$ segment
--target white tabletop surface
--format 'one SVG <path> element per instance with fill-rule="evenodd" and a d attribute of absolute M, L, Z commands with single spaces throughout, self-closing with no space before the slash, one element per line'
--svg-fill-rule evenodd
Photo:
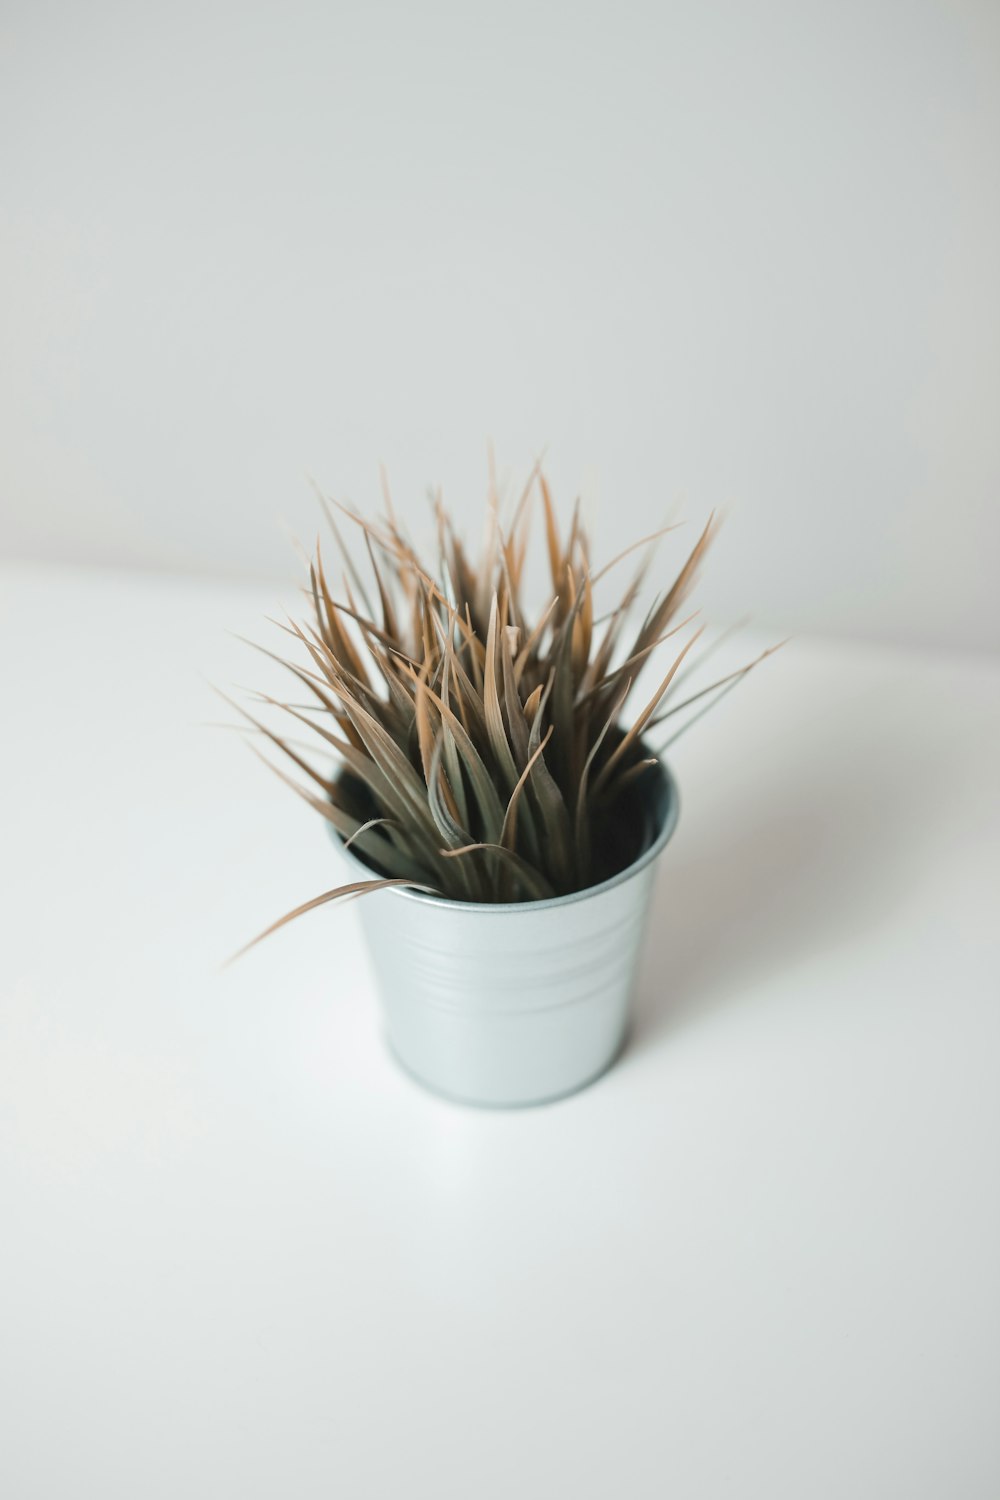
<path fill-rule="evenodd" d="M 0 1493 L 8 1500 L 425 1497 L 429 1500 L 564 1497 L 976 1499 L 1000 1495 L 1000 665 L 996 660 L 797 640 L 676 747 L 682 821 L 662 863 L 634 1033 L 621 1062 L 592 1089 L 554 1106 L 521 1112 L 473 1112 L 427 1096 L 384 1056 L 355 908 L 324 908 L 220 974 L 218 962 L 275 916 L 336 881 L 339 867 L 322 826 L 229 733 L 202 725 L 225 715 L 203 681 L 266 683 L 265 663 L 224 633 L 228 627 L 267 641 L 277 590 L 114 574 L 9 568 L 0 574 Z"/>

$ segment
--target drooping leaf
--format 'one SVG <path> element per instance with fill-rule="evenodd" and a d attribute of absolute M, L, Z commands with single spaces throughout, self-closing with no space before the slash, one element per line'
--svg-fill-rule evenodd
<path fill-rule="evenodd" d="M 332 901 L 384 889 L 403 886 L 430 894 L 439 894 L 434 888 L 424 885 L 418 886 L 408 880 L 394 879 L 377 879 L 349 883 L 323 893 L 298 906 L 273 923 L 235 953 L 226 961 L 227 965 L 233 962 L 266 938 L 300 916 Z"/>
<path fill-rule="evenodd" d="M 529 899 L 543 900 L 552 898 L 556 893 L 539 872 L 526 863 L 521 857 L 499 844 L 482 842 L 468 845 L 462 848 L 446 851 L 445 858 L 454 859 L 480 853 L 491 855 L 508 868 L 528 893 Z"/>

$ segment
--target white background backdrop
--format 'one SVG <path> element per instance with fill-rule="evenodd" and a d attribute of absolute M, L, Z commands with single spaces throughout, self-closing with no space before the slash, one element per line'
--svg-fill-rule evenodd
<path fill-rule="evenodd" d="M 964 646 L 1000 645 L 993 576 L 1000 551 L 1000 7 L 993 3 L 528 4 L 59 4 L 6 4 L 0 34 L 3 171 L 0 553 L 287 578 L 296 568 L 285 529 L 310 539 L 317 513 L 305 476 L 362 505 L 377 504 L 380 459 L 408 508 L 433 481 L 472 519 L 483 499 L 487 438 L 515 476 L 548 444 L 550 474 L 566 502 L 581 487 L 605 546 L 651 528 L 677 503 L 697 523 L 718 503 L 731 514 L 702 597 L 712 609 L 793 628 Z"/>
<path fill-rule="evenodd" d="M 998 1189 L 1000 658 L 924 648 L 1000 645 L 994 580 L 1000 555 L 1000 3 L 951 3 L 457 4 L 1 2 L 0 22 L 0 555 L 106 566 L 0 569 L 0 1492 L 1 1500 L 513 1500 L 663 1500 L 994 1500 L 1000 1493 L 1000 1200 Z M 413 513 L 429 480 L 478 525 L 488 436 L 516 476 L 546 443 L 558 495 L 583 487 L 604 549 L 615 550 L 680 504 L 696 526 L 716 503 L 731 516 L 698 598 L 718 617 L 755 613 L 734 660 L 790 630 L 801 638 L 671 750 L 685 810 L 662 867 L 629 1047 L 601 1084 L 550 1110 L 462 1112 L 420 1091 L 384 1055 L 356 906 L 315 913 L 218 975 L 217 963 L 280 914 L 344 878 L 321 822 L 224 732 L 208 681 L 270 687 L 280 676 L 226 630 L 277 643 L 261 618 L 299 574 L 288 531 L 310 540 L 318 519 L 306 472 L 334 493 L 375 506 L 380 458 Z M 808 638 L 810 629 L 908 643 L 917 649 Z"/>

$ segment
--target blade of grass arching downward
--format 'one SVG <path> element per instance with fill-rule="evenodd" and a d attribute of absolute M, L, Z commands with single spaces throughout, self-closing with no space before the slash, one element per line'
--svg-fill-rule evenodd
<path fill-rule="evenodd" d="M 359 826 L 356 831 L 343 841 L 343 847 L 345 851 L 350 849 L 353 844 L 378 827 L 394 827 L 398 829 L 398 825 L 389 819 L 381 817 L 374 817 Z"/>
<path fill-rule="evenodd" d="M 406 887 L 429 894 L 439 894 L 433 887 L 426 885 L 417 885 L 406 879 L 378 879 L 369 881 L 354 882 L 329 890 L 293 909 L 268 927 L 226 960 L 225 967 L 234 962 L 266 938 L 300 916 L 325 904 L 335 900 L 393 887 Z"/>
<path fill-rule="evenodd" d="M 556 893 L 543 876 L 518 855 L 498 844 L 484 842 L 468 845 L 459 849 L 446 851 L 442 857 L 456 859 L 482 852 L 487 853 L 499 860 L 520 882 L 529 895 L 529 899 L 538 900 L 551 899 Z"/>

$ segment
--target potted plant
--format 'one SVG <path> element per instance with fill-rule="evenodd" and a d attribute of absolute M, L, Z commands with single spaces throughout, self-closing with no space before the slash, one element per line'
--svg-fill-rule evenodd
<path fill-rule="evenodd" d="M 706 694 L 734 685 L 756 662 L 677 702 L 682 665 L 701 633 L 682 610 L 715 528 L 711 518 L 677 573 L 629 636 L 625 632 L 661 532 L 636 544 L 594 572 L 577 506 L 565 537 L 560 534 L 547 482 L 536 468 L 506 527 L 492 504 L 485 553 L 474 566 L 440 500 L 436 504 L 437 561 L 426 564 L 408 539 L 391 506 L 377 523 L 343 507 L 367 554 L 368 583 L 345 546 L 331 506 L 326 510 L 345 567 L 339 593 L 331 586 L 319 546 L 309 569 L 310 621 L 288 625 L 301 657 L 284 662 L 309 696 L 309 706 L 263 698 L 311 732 L 323 761 L 317 765 L 283 735 L 247 712 L 251 724 L 282 751 L 306 782 L 273 767 L 327 821 L 351 877 L 281 918 L 254 942 L 315 907 L 359 894 L 391 1051 L 408 1072 L 440 1094 L 480 1105 L 525 1105 L 578 1090 L 608 1068 L 623 1041 L 656 862 L 677 824 L 679 795 L 671 773 L 649 738 L 664 721 Z M 544 607 L 532 614 L 522 596 L 533 506 L 540 501 L 551 586 Z M 595 619 L 595 589 L 629 554 L 642 549 L 641 566 L 610 611 Z M 669 667 L 626 728 L 623 715 L 644 665 L 669 642 Z"/>

